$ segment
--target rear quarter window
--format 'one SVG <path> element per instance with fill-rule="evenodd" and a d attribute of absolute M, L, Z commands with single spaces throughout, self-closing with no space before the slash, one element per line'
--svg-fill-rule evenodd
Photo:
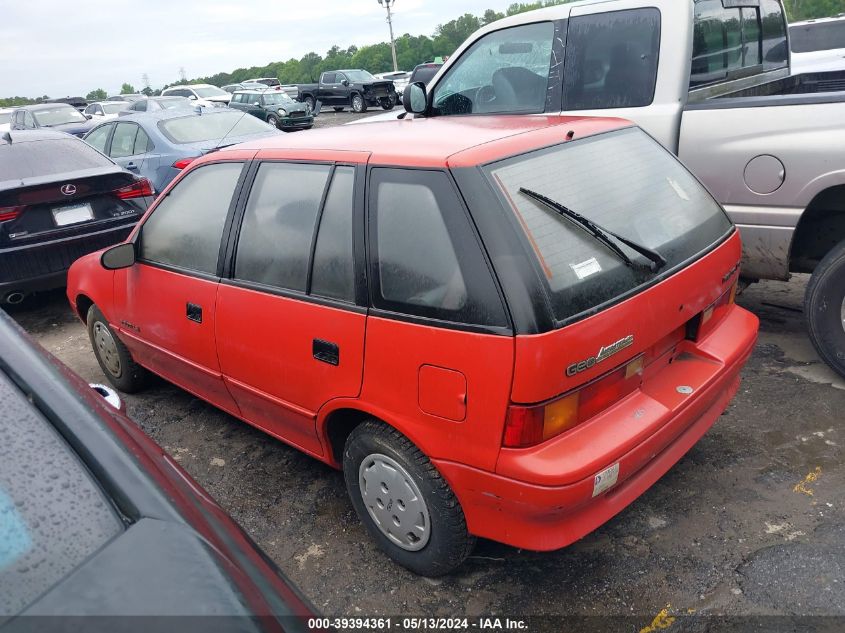
<path fill-rule="evenodd" d="M 511 219 L 548 291 L 554 315 L 558 321 L 568 321 L 596 307 L 627 295 L 700 256 L 733 229 L 725 213 L 699 182 L 668 152 L 638 128 L 628 128 L 567 143 L 502 161 L 485 168 L 504 205 L 511 210 Z M 657 273 L 650 270 L 648 260 L 622 243 L 610 238 L 637 266 L 631 269 L 612 251 L 573 222 L 522 192 L 523 188 L 539 193 L 569 208 L 604 228 L 661 254 L 668 264 Z"/>

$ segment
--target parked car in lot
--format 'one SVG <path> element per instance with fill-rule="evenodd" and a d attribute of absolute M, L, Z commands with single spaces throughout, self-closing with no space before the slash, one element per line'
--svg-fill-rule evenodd
<path fill-rule="evenodd" d="M 61 132 L 39 130 L 35 131 L 10 131 L 0 135 L 0 303 L 20 303 L 28 293 L 64 286 L 67 268 L 78 257 L 124 240 L 152 200 L 153 192 L 149 182 L 126 171 L 79 139 Z"/>
<path fill-rule="evenodd" d="M 185 97 L 177 96 L 169 97 L 151 97 L 135 101 L 120 111 L 119 115 L 124 116 L 130 114 L 149 112 L 155 112 L 165 110 L 174 110 L 195 111 L 199 106 L 193 101 Z"/>
<path fill-rule="evenodd" d="M 834 17 L 796 22 L 789 25 L 789 41 L 791 54 L 790 59 L 793 73 L 814 72 L 845 71 L 845 16 Z"/>
<path fill-rule="evenodd" d="M 11 117 L 10 130 L 33 130 L 47 128 L 58 131 L 66 132 L 75 136 L 82 136 L 98 122 L 91 120 L 90 115 L 84 115 L 71 105 L 60 103 L 53 103 L 49 104 L 38 104 L 23 106 L 15 109 Z"/>
<path fill-rule="evenodd" d="M 294 85 L 282 85 L 278 78 L 272 77 L 274 78 L 256 78 L 247 80 L 244 82 L 244 88 L 251 88 L 250 84 L 260 84 L 275 90 L 280 90 L 286 93 L 290 97 L 295 100 L 299 100 L 299 95 L 300 97 L 298 86 Z"/>
<path fill-rule="evenodd" d="M 392 81 L 394 85 L 395 96 L 394 99 L 394 104 L 398 103 L 405 89 L 409 83 L 409 80 L 412 73 L 405 71 L 399 71 L 395 72 L 391 72 L 375 74 L 374 77 L 380 80 Z"/>
<path fill-rule="evenodd" d="M 158 200 L 128 242 L 77 261 L 71 269 L 67 296 L 78 316 L 116 342 L 107 354 L 93 346 L 107 379 L 122 391 L 139 391 L 151 371 L 343 472 L 352 503 L 373 538 L 393 560 L 422 575 L 446 574 L 465 560 L 477 535 L 531 550 L 554 550 L 575 541 L 614 516 L 662 476 L 715 422 L 738 388 L 740 370 L 754 347 L 758 319 L 734 304 L 741 250 L 739 234 L 718 204 L 674 157 L 638 128 L 618 119 L 502 117 L 420 119 L 334 129 L 237 145 L 193 162 Z"/>
<path fill-rule="evenodd" d="M 76 109 L 81 112 L 85 109 L 88 104 L 88 101 L 82 97 L 72 97 L 68 96 L 63 98 L 48 99 L 42 102 L 45 103 L 62 103 L 70 105 Z"/>
<path fill-rule="evenodd" d="M 397 100 L 393 83 L 389 81 L 379 81 L 364 69 L 323 72 L 317 84 L 298 84 L 299 99 L 314 110 L 318 100 L 324 106 L 332 106 L 337 112 L 349 107 L 355 112 L 364 112 L 370 107 L 381 107 L 386 110 L 393 108 Z"/>
<path fill-rule="evenodd" d="M 0 108 L 0 133 L 10 130 L 10 124 L 13 111 L 14 113 L 14 108 Z"/>
<path fill-rule="evenodd" d="M 267 85 L 255 82 L 244 82 L 240 83 L 229 84 L 222 86 L 222 89 L 230 93 L 234 93 L 237 90 L 265 90 L 269 87 Z"/>
<path fill-rule="evenodd" d="M 230 631 L 237 616 L 237 631 L 304 631 L 314 610 L 294 586 L 239 527 L 186 472 L 130 420 L 61 363 L 38 347 L 7 315 L 0 310 L 0 427 L 3 439 L 0 449 L 0 510 L 3 541 L 0 550 L 0 619 L 7 630 L 67 630 L 68 617 L 86 616 L 85 631 L 114 631 L 116 617 L 123 617 L 120 630 L 173 630 L 151 617 L 208 616 L 202 630 Z M 133 626 L 127 616 L 149 616 L 142 625 Z M 92 339 L 100 341 L 104 333 L 92 331 Z M 119 406 L 119 400 L 112 390 L 110 400 Z"/>
<path fill-rule="evenodd" d="M 225 107 L 229 102 L 231 95 L 227 92 L 218 87 L 207 84 L 195 84 L 191 85 L 180 85 L 165 89 L 161 92 L 161 96 L 179 96 L 187 98 L 193 101 L 198 105 L 205 107 Z"/>
<path fill-rule="evenodd" d="M 423 116 L 491 114 L 568 114 L 618 116 L 633 120 L 684 161 L 720 201 L 742 231 L 744 246 L 742 273 L 746 279 L 788 279 L 793 272 L 812 273 L 804 302 L 810 338 L 822 359 L 845 377 L 845 164 L 840 159 L 845 141 L 845 72 L 791 74 L 785 14 L 780 0 L 762 0 L 749 3 L 705 0 L 695 2 L 610 0 L 561 5 L 513 16 L 483 27 L 463 44 L 417 100 Z M 734 35 L 741 24 L 746 46 L 734 47 Z M 670 28 L 666 25 L 687 25 L 691 28 Z"/>
<path fill-rule="evenodd" d="M 244 114 L 227 109 L 206 111 L 201 114 L 178 109 L 128 115 L 96 127 L 84 137 L 85 141 L 128 170 L 143 176 L 151 182 L 157 193 L 163 191 L 174 177 L 196 158 L 224 146 L 239 143 L 247 140 L 281 134 L 278 130 Z"/>
<path fill-rule="evenodd" d="M 97 102 L 89 104 L 83 111 L 83 114 L 90 115 L 93 119 L 106 120 L 117 118 L 121 111 L 131 106 L 130 102 L 124 101 L 105 101 L 103 102 Z"/>
<path fill-rule="evenodd" d="M 284 92 L 265 89 L 260 91 L 252 90 L 238 90 L 233 93 L 230 103 L 230 107 L 250 114 L 281 130 L 288 131 L 303 129 L 312 129 L 314 121 L 314 117 L 309 106 L 304 103 L 294 101 Z"/>
<path fill-rule="evenodd" d="M 114 95 L 105 99 L 108 101 L 125 101 L 131 103 L 142 99 L 146 99 L 147 95 L 139 93 L 132 93 L 128 94 Z"/>
<path fill-rule="evenodd" d="M 432 80 L 439 70 L 443 67 L 444 63 L 438 62 L 428 62 L 415 67 L 410 76 L 408 83 L 413 83 L 420 82 L 427 85 Z"/>

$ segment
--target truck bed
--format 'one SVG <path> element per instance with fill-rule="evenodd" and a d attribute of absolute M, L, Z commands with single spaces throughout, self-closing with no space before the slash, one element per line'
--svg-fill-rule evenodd
<path fill-rule="evenodd" d="M 798 74 L 725 93 L 697 103 L 690 103 L 687 107 L 691 109 L 714 107 L 762 107 L 768 105 L 785 105 L 805 103 L 825 103 L 845 100 L 845 71 Z"/>

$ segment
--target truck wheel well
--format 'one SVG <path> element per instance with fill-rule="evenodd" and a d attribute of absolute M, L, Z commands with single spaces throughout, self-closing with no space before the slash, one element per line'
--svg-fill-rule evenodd
<path fill-rule="evenodd" d="M 331 462 L 338 467 L 342 465 L 343 457 L 343 452 L 346 440 L 353 430 L 360 424 L 366 420 L 372 418 L 372 416 L 364 412 L 354 409 L 340 409 L 331 413 L 326 422 L 325 429 L 325 433 L 328 440 Z"/>
<path fill-rule="evenodd" d="M 87 318 L 88 312 L 90 308 L 94 303 L 90 298 L 84 295 L 78 295 L 76 299 L 76 307 L 79 318 L 87 325 Z"/>
<path fill-rule="evenodd" d="M 793 237 L 789 265 L 790 272 L 812 272 L 821 259 L 837 244 L 845 239 L 845 185 L 828 188 L 816 195 L 801 217 Z"/>

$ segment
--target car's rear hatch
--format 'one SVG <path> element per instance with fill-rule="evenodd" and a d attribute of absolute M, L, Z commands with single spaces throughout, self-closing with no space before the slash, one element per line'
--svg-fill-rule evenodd
<path fill-rule="evenodd" d="M 548 148 L 495 163 L 486 168 L 489 179 L 512 214 L 524 246 L 535 266 L 554 325 L 546 333 L 516 336 L 512 403 L 505 426 L 499 473 L 545 485 L 567 485 L 589 477 L 655 433 L 686 406 L 707 407 L 730 389 L 726 376 L 735 379 L 734 365 L 748 353 L 756 332 L 752 317 L 733 305 L 741 247 L 738 234 L 718 204 L 675 158 L 637 128 L 627 128 Z M 716 383 L 722 384 L 722 391 L 709 393 Z"/>

